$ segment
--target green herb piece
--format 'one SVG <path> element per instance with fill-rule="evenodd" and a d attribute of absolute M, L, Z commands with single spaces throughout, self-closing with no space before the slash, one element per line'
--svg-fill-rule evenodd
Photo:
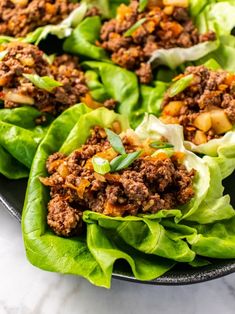
<path fill-rule="evenodd" d="M 115 133 L 109 129 L 105 128 L 105 131 L 107 135 L 109 141 L 113 149 L 117 152 L 121 154 L 125 154 L 126 152 L 121 139 L 120 136 Z"/>
<path fill-rule="evenodd" d="M 163 153 L 167 155 L 169 157 L 171 157 L 174 153 L 175 152 L 174 149 L 170 148 L 166 148 L 164 149 L 159 149 L 156 151 L 151 155 L 152 157 L 156 156 L 161 153 Z"/>
<path fill-rule="evenodd" d="M 8 51 L 6 50 L 2 51 L 0 53 L 0 60 L 1 62 L 8 53 Z"/>
<path fill-rule="evenodd" d="M 110 165 L 108 160 L 97 156 L 96 158 L 96 156 L 92 158 L 92 164 L 94 168 L 95 172 L 96 172 L 102 175 L 107 173 L 110 172 Z"/>
<path fill-rule="evenodd" d="M 55 87 L 62 86 L 62 83 L 59 82 L 48 76 L 46 76 L 40 77 L 39 75 L 35 74 L 24 74 L 22 75 L 26 78 L 36 86 L 41 89 L 43 89 L 49 92 L 53 92 L 52 91 Z"/>
<path fill-rule="evenodd" d="M 146 21 L 146 18 L 141 18 L 143 19 L 138 20 L 133 26 L 124 33 L 124 37 L 126 37 L 131 36 L 134 32 L 136 30 Z"/>
<path fill-rule="evenodd" d="M 148 3 L 148 0 L 140 0 L 139 3 L 138 12 L 143 12 L 145 9 Z"/>
<path fill-rule="evenodd" d="M 149 146 L 153 148 L 158 149 L 170 148 L 174 147 L 172 144 L 159 141 L 155 141 L 153 142 L 149 145 Z"/>
<path fill-rule="evenodd" d="M 54 54 L 48 55 L 44 53 L 43 56 L 43 57 L 50 65 L 54 62 L 56 55 L 57 54 Z"/>
<path fill-rule="evenodd" d="M 128 154 L 123 154 L 121 155 L 120 155 L 116 157 L 110 162 L 111 172 L 112 172 L 116 171 L 116 167 L 117 169 L 122 161 L 123 162 L 126 158 Z"/>
<path fill-rule="evenodd" d="M 192 82 L 194 78 L 194 75 L 192 74 L 185 76 L 173 83 L 169 89 L 168 88 L 168 93 L 169 97 L 173 97 L 181 92 L 187 88 Z"/>
<path fill-rule="evenodd" d="M 117 157 L 112 160 L 110 164 L 111 168 L 111 172 L 119 171 L 124 169 L 128 167 L 130 165 L 138 158 L 141 153 L 141 151 L 135 151 L 135 152 L 127 154 L 122 155 Z"/>

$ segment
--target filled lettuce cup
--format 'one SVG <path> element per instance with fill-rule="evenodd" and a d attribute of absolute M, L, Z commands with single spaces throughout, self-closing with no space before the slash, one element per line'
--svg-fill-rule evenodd
<path fill-rule="evenodd" d="M 22 225 L 25 245 L 28 258 L 34 265 L 47 270 L 80 275 L 97 285 L 109 287 L 115 261 L 122 259 L 126 260 L 130 266 L 135 277 L 141 280 L 149 280 L 159 276 L 174 266 L 176 262 L 192 263 L 197 264 L 198 258 L 187 241 L 196 239 L 197 228 L 189 225 L 222 223 L 234 217 L 234 212 L 228 195 L 223 196 L 222 177 L 218 164 L 210 157 L 203 159 L 186 150 L 183 144 L 182 134 L 172 126 L 161 123 L 161 127 L 157 124 L 159 120 L 153 116 L 146 116 L 145 123 L 135 131 L 131 130 L 125 117 L 103 108 L 92 110 L 81 104 L 64 111 L 53 123 L 39 146 L 32 165 L 23 212 Z M 230 258 L 235 257 L 235 251 L 228 246 L 225 250 Z M 223 254 L 218 253 L 217 258 L 223 258 Z"/>
<path fill-rule="evenodd" d="M 232 152 L 235 142 L 234 128 L 235 120 L 235 99 L 234 95 L 235 77 L 233 73 L 219 69 L 213 70 L 203 65 L 201 66 L 193 66 L 186 68 L 185 72 L 174 78 L 173 82 L 165 94 L 162 102 L 160 120 L 165 123 L 178 124 L 182 126 L 185 140 L 185 145 L 190 149 L 196 152 L 213 156 L 221 154 L 226 154 L 231 157 L 234 157 Z"/>
<path fill-rule="evenodd" d="M 2 0 L 0 8 L 0 41 L 11 41 L 15 39 L 22 40 L 28 42 L 39 44 L 41 40 L 45 39 L 49 34 L 54 35 L 61 39 L 70 35 L 74 27 L 78 25 L 85 16 L 91 16 L 95 14 L 99 14 L 99 11 L 94 7 L 88 6 L 84 3 L 78 3 L 78 1 L 60 0 L 50 1 L 52 0 L 44 0 L 39 2 L 36 0 L 31 1 L 25 0 Z"/>
<path fill-rule="evenodd" d="M 103 106 L 110 109 L 116 108 L 117 110 L 122 111 L 128 116 L 136 105 L 138 100 L 139 94 L 137 80 L 134 74 L 116 66 L 100 62 L 96 62 L 89 68 L 85 65 L 81 68 L 78 57 L 72 56 L 66 53 L 59 55 L 53 55 L 49 57 L 37 46 L 30 44 L 17 41 L 0 44 L 0 71 L 1 75 L 0 82 L 0 125 L 1 129 L 0 136 L 0 144 L 4 150 L 1 152 L 2 158 L 2 174 L 18 178 L 19 174 L 14 176 L 9 164 L 3 155 L 11 155 L 10 159 L 15 158 L 21 163 L 17 167 L 21 164 L 30 168 L 36 149 L 45 132 L 37 132 L 41 127 L 44 131 L 54 118 L 59 115 L 66 109 L 82 101 L 92 109 L 98 108 Z M 101 75 L 95 73 L 97 65 Z M 22 146 L 27 153 L 22 154 Z M 100 75 L 102 82 L 97 79 Z"/>
<path fill-rule="evenodd" d="M 221 24 L 221 16 L 225 12 L 229 11 L 231 15 L 235 12 L 235 6 L 227 1 L 222 1 L 222 5 L 218 9 L 215 1 L 205 6 L 202 1 L 138 1 L 134 0 L 127 4 L 122 4 L 118 7 L 116 17 L 103 22 L 99 16 L 95 16 L 86 18 L 76 27 L 71 35 L 66 40 L 64 44 L 64 49 L 72 53 L 82 55 L 93 59 L 104 60 L 110 60 L 114 63 L 120 66 L 136 73 L 141 83 L 148 84 L 152 82 L 154 78 L 153 68 L 164 65 L 174 69 L 187 61 L 195 61 L 204 57 L 213 51 L 217 50 L 220 44 L 220 36 L 225 36 L 229 35 L 233 27 L 232 22 L 225 25 Z M 92 34 L 87 30 L 92 29 Z"/>
<path fill-rule="evenodd" d="M 116 9 L 121 2 L 122 1 L 94 1 L 86 0 L 81 2 L 69 0 L 43 0 L 39 2 L 36 0 L 31 1 L 25 0 L 2 0 L 0 7 L 0 42 L 5 42 L 17 40 L 30 43 L 40 44 L 40 42 L 48 38 L 50 35 L 55 36 L 59 39 L 64 39 L 72 34 L 73 29 L 77 27 L 82 20 L 87 17 L 98 16 L 109 18 L 115 15 Z"/>

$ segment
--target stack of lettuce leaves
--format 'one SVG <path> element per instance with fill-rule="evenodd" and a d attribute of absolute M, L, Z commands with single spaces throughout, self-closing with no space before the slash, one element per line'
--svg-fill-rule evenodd
<path fill-rule="evenodd" d="M 41 116 L 41 112 L 29 105 L 7 110 L 0 106 L 0 174 L 10 179 L 29 178 L 22 219 L 23 236 L 28 259 L 34 265 L 45 270 L 82 276 L 94 284 L 106 288 L 110 287 L 114 265 L 117 260 L 125 260 L 129 265 L 134 277 L 140 280 L 149 280 L 159 277 L 179 263 L 195 266 L 202 266 L 211 263 L 211 259 L 235 259 L 235 212 L 231 204 L 229 195 L 224 195 L 223 180 L 233 173 L 235 166 L 235 134 L 233 129 L 222 137 L 198 146 L 184 140 L 182 127 L 178 125 L 165 125 L 157 118 L 161 112 L 161 105 L 164 95 L 174 76 L 183 72 L 187 65 L 204 65 L 212 69 L 221 68 L 235 73 L 235 38 L 232 31 L 235 26 L 235 0 L 215 1 L 189 0 L 190 14 L 200 33 L 214 31 L 217 37 L 215 41 L 202 43 L 189 48 L 160 49 L 153 54 L 149 61 L 154 67 L 154 79 L 150 85 L 140 84 L 135 73 L 113 64 L 106 52 L 95 44 L 99 37 L 102 22 L 116 16 L 116 8 L 122 3 L 129 2 L 118 0 L 113 1 L 85 0 L 68 18 L 58 25 L 48 25 L 37 29 L 23 38 L 14 38 L 0 35 L 0 43 L 20 41 L 45 47 L 50 45 L 50 36 L 56 36 L 61 44 L 63 51 L 79 57 L 82 69 L 85 73 L 87 85 L 93 99 L 99 104 L 111 98 L 118 102 L 114 112 L 103 107 L 95 109 L 86 104 L 75 104 L 55 118 L 48 115 L 46 124 L 38 125 L 35 121 Z M 54 234 L 47 224 L 47 205 L 50 198 L 48 189 L 40 182 L 39 177 L 47 176 L 46 161 L 49 156 L 58 151 L 68 155 L 86 142 L 92 127 L 97 126 L 109 128 L 114 121 L 119 121 L 123 131 L 132 128 L 141 139 L 159 140 L 162 136 L 178 151 L 185 154 L 185 165 L 187 169 L 197 169 L 197 175 L 194 181 L 195 196 L 188 204 L 168 210 L 161 210 L 155 214 L 121 217 L 111 217 L 90 211 L 85 211 L 82 217 L 87 227 L 83 235 L 78 237 L 64 238 Z M 100 16 L 85 17 L 87 10 L 93 6 L 99 7 Z"/>

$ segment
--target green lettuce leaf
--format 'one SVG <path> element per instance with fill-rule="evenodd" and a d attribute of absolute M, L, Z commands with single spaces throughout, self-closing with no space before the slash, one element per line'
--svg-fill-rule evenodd
<path fill-rule="evenodd" d="M 197 60 L 214 51 L 219 47 L 219 41 L 209 41 L 201 43 L 200 43 L 189 48 L 179 48 L 163 49 L 159 49 L 154 52 L 149 60 L 149 62 L 152 66 L 154 68 L 159 66 L 160 65 L 165 65 L 172 69 L 176 68 L 187 61 L 193 61 Z"/>
<path fill-rule="evenodd" d="M 235 37 L 231 35 L 227 35 L 225 36 L 221 36 L 220 39 L 220 47 L 211 53 L 195 62 L 196 65 L 204 64 L 208 62 L 211 59 L 215 60 L 220 66 L 223 69 L 228 71 L 235 72 L 235 62 L 234 58 L 235 48 Z"/>
<path fill-rule="evenodd" d="M 64 43 L 63 48 L 66 52 L 80 55 L 99 60 L 104 60 L 108 59 L 108 55 L 103 48 L 96 46 L 95 43 L 99 37 L 101 26 L 101 18 L 98 16 L 94 16 L 92 17 L 88 17 L 81 22 L 74 30 L 71 35 L 66 39 Z"/>
<path fill-rule="evenodd" d="M 134 109 L 131 119 L 132 119 L 131 123 L 132 127 L 136 127 L 140 124 L 143 119 L 146 112 L 154 115 L 159 116 L 161 112 L 161 105 L 164 94 L 167 89 L 169 84 L 161 81 L 152 82 L 156 85 L 153 86 L 145 85 L 140 85 L 140 92 L 139 103 L 138 101 L 139 106 Z"/>
<path fill-rule="evenodd" d="M 118 113 L 123 114 L 129 118 L 131 123 L 133 122 L 132 116 L 134 111 L 139 109 L 138 103 L 139 95 L 139 91 L 137 78 L 135 74 L 131 72 L 110 63 L 90 61 L 82 62 L 82 67 L 84 70 L 96 72 L 98 76 L 94 77 L 93 75 L 91 82 L 88 78 L 88 84 L 91 88 L 91 94 L 99 98 L 95 98 L 95 100 L 102 101 L 103 97 L 107 95 L 111 98 L 115 99 L 119 103 L 116 109 Z M 102 85 L 101 87 L 100 82 Z"/>
<path fill-rule="evenodd" d="M 88 228 L 95 223 L 104 230 L 110 240 L 111 239 L 117 243 L 124 242 L 128 245 L 141 252 L 146 254 L 155 255 L 181 262 L 192 262 L 195 256 L 194 251 L 191 251 L 186 242 L 181 239 L 174 236 L 161 225 L 158 220 L 129 216 L 124 218 L 118 217 L 110 217 L 94 212 L 88 211 L 83 213 L 83 218 L 88 224 Z"/>
<path fill-rule="evenodd" d="M 197 234 L 187 236 L 187 241 L 191 244 L 192 250 L 197 254 L 201 256 L 209 257 L 214 258 L 222 258 L 226 259 L 235 258 L 235 218 L 230 219 L 222 222 L 218 222 L 213 224 L 203 225 L 192 225 L 197 230 Z"/>
<path fill-rule="evenodd" d="M 52 119 L 47 115 L 47 123 L 44 125 L 36 126 L 35 120 L 41 116 L 40 112 L 34 108 L 26 106 L 12 109 L 0 109 L 0 131 L 1 161 L 0 172 L 9 178 L 16 179 L 23 177 L 27 177 L 28 173 L 27 167 L 29 170 L 38 145 L 44 136 Z"/>
<path fill-rule="evenodd" d="M 29 170 L 21 163 L 17 160 L 12 157 L 0 144 L 0 174 L 1 174 L 10 179 L 19 179 L 28 177 L 29 173 Z"/>
<path fill-rule="evenodd" d="M 225 35 L 230 35 L 231 32 L 235 25 L 234 19 L 235 17 L 235 1 L 231 0 L 229 1 L 223 0 L 221 1 L 207 1 L 206 6 L 201 10 L 200 14 L 193 15 L 196 13 L 195 7 L 191 9 L 191 13 L 196 19 L 196 24 L 199 29 L 201 33 L 207 32 L 209 30 L 214 30 L 218 36 Z M 202 1 L 197 1 L 193 0 L 194 4 L 197 2 L 202 5 Z"/>

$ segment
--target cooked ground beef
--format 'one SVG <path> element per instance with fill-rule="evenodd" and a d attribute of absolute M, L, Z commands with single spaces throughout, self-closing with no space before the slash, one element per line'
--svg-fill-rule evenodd
<path fill-rule="evenodd" d="M 68 16 L 79 4 L 70 2 L 69 0 L 31 0 L 33 1 L 25 0 L 18 1 L 4 0 L 0 0 L 0 34 L 5 35 L 17 37 L 24 37 L 30 32 L 36 29 L 37 27 L 42 26 L 49 24 L 58 24 Z"/>
<path fill-rule="evenodd" d="M 132 0 L 129 6 L 121 4 L 117 11 L 117 18 L 105 22 L 101 29 L 100 42 L 96 43 L 107 50 L 110 54 L 113 62 L 121 66 L 130 70 L 134 70 L 139 77 L 141 83 L 148 84 L 152 79 L 152 70 L 150 66 L 147 62 L 154 51 L 161 48 L 168 49 L 176 47 L 180 47 L 187 48 L 202 42 L 215 39 L 215 33 L 209 32 L 200 36 L 197 29 L 194 25 L 186 8 L 170 6 L 165 6 L 158 0 L 158 6 L 150 1 L 143 12 L 139 13 L 139 2 L 136 0 Z M 141 25 L 134 30 L 130 36 L 125 36 L 125 32 L 131 28 L 135 23 L 143 18 L 147 19 Z"/>
<path fill-rule="evenodd" d="M 148 145 L 148 149 L 126 169 L 103 175 L 94 172 L 91 159 L 95 155 L 112 160 L 117 154 L 111 147 L 104 130 L 98 127 L 95 127 L 85 145 L 71 153 L 68 157 L 60 153 L 55 153 L 48 158 L 46 166 L 50 176 L 47 178 L 40 178 L 42 183 L 50 187 L 51 200 L 48 205 L 48 214 L 47 218 L 48 224 L 58 235 L 68 236 L 76 234 L 81 229 L 81 218 L 83 210 L 90 210 L 112 216 L 117 216 L 136 215 L 140 213 L 155 213 L 162 209 L 167 209 L 176 208 L 180 205 L 186 204 L 194 196 L 193 181 L 195 174 L 195 170 L 188 171 L 182 163 L 184 157 L 182 153 L 175 153 L 170 157 L 164 153 L 160 153 L 154 156 L 150 155 L 157 150 L 149 147 Z M 127 152 L 146 148 L 146 144 L 134 144 L 133 139 L 126 133 L 123 143 Z"/>
<path fill-rule="evenodd" d="M 214 138 L 218 138 L 231 129 L 235 123 L 235 75 L 222 70 L 214 71 L 210 70 L 204 66 L 198 66 L 196 67 L 188 67 L 184 74 L 180 75 L 173 80 L 175 82 L 189 75 L 192 75 L 192 79 L 189 84 L 184 90 L 173 97 L 170 97 L 170 89 L 165 95 L 164 100 L 162 105 L 163 109 L 161 119 L 166 123 L 175 123 L 183 125 L 184 131 L 185 139 L 193 142 L 196 144 L 202 144 Z"/>
<path fill-rule="evenodd" d="M 22 105 L 33 105 L 41 111 L 50 113 L 56 115 L 65 109 L 77 103 L 85 96 L 88 91 L 88 89 L 86 85 L 84 73 L 80 70 L 77 57 L 73 57 L 66 54 L 54 58 L 53 64 L 49 64 L 44 55 L 36 46 L 20 43 L 9 43 L 0 47 L 7 53 L 0 61 L 0 99 L 4 100 L 4 107 L 9 108 L 16 107 Z M 62 86 L 56 87 L 50 92 L 39 88 L 22 75 L 25 74 L 36 74 L 41 77 L 45 76 L 49 76 L 62 84 Z"/>

